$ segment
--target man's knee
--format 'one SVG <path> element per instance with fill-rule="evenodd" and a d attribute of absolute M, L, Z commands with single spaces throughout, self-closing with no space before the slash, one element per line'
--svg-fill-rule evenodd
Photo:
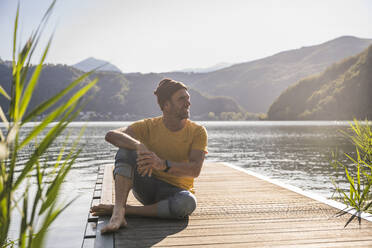
<path fill-rule="evenodd" d="M 170 214 L 175 218 L 180 218 L 178 219 L 184 218 L 190 215 L 196 208 L 197 203 L 196 198 L 193 194 L 188 191 L 185 190 L 178 193 L 169 199 L 169 206 Z"/>
<path fill-rule="evenodd" d="M 132 178 L 134 168 L 136 164 L 136 152 L 133 150 L 126 149 L 120 148 L 116 154 L 115 159 L 115 161 L 114 176 L 118 174 L 129 178 Z"/>
<path fill-rule="evenodd" d="M 137 163 L 136 162 L 136 154 L 135 150 L 132 150 L 123 148 L 119 148 L 115 156 L 115 162 L 123 162 L 133 164 Z"/>

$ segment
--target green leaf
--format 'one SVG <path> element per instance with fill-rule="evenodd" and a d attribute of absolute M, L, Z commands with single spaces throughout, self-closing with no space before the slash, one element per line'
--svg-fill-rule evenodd
<path fill-rule="evenodd" d="M 47 191 L 47 199 L 43 204 L 40 209 L 39 214 L 40 215 L 48 208 L 50 207 L 53 202 L 55 202 L 56 199 L 62 183 L 70 170 L 77 157 L 79 153 L 78 151 L 73 158 L 68 162 L 66 161 L 60 169 L 55 179 L 50 186 Z"/>
<path fill-rule="evenodd" d="M 23 208 L 21 214 L 22 218 L 21 219 L 21 223 L 20 230 L 19 235 L 20 233 L 19 240 L 19 247 L 26 247 L 26 240 L 27 230 L 28 206 L 28 187 L 27 185 L 23 198 Z"/>
<path fill-rule="evenodd" d="M 51 223 L 68 207 L 78 198 L 75 198 L 61 208 L 56 208 L 58 209 L 54 210 L 54 205 L 50 208 L 42 225 L 39 232 L 36 234 L 34 239 L 33 240 L 31 248 L 38 248 L 43 247 L 43 244 L 47 230 Z"/>
<path fill-rule="evenodd" d="M 35 150 L 29 159 L 26 163 L 24 167 L 13 186 L 13 190 L 15 190 L 32 169 L 36 161 L 46 150 L 50 145 L 58 136 L 66 126 L 68 124 L 66 123 L 60 122 L 49 131 L 40 144 Z"/>
<path fill-rule="evenodd" d="M 20 149 L 28 143 L 42 131 L 47 125 L 53 121 L 58 117 L 71 106 L 73 105 L 83 97 L 97 82 L 99 80 L 95 79 L 87 85 L 74 94 L 68 101 L 58 108 L 44 119 L 44 121 L 34 128 L 31 132 L 22 142 L 19 147 Z"/>
<path fill-rule="evenodd" d="M 11 98 L 6 92 L 0 84 L 0 94 L 1 94 L 9 100 L 11 100 Z"/>
<path fill-rule="evenodd" d="M 355 193 L 356 191 L 354 185 L 354 179 L 351 177 L 350 176 L 346 167 L 345 168 L 345 173 L 350 184 L 351 188 Z"/>
<path fill-rule="evenodd" d="M 356 217 L 358 216 L 355 214 L 353 214 L 346 223 L 344 227 L 345 229 L 349 223 Z"/>
<path fill-rule="evenodd" d="M 14 71 L 16 67 L 15 63 L 16 53 L 17 38 L 18 26 L 19 14 L 20 4 L 18 1 L 16 16 L 14 25 L 13 40 L 13 57 L 12 62 L 13 74 L 14 76 Z"/>
<path fill-rule="evenodd" d="M 93 72 L 89 72 L 85 74 L 84 74 L 74 81 L 68 86 L 63 90 L 57 94 L 41 104 L 37 107 L 29 114 L 24 118 L 23 123 L 27 122 L 31 120 L 38 115 L 42 113 L 48 109 L 56 103 L 64 96 L 70 92 L 73 89 L 82 81 L 88 77 Z"/>
<path fill-rule="evenodd" d="M 50 39 L 45 49 L 42 57 L 40 62 L 36 68 L 35 69 L 31 78 L 23 95 L 20 105 L 20 118 L 22 118 L 31 99 L 32 94 L 34 91 L 34 89 L 37 84 L 45 59 L 50 47 L 51 43 L 51 39 Z"/>

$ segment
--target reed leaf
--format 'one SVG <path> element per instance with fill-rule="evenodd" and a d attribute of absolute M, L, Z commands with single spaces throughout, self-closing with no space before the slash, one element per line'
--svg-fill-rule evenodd
<path fill-rule="evenodd" d="M 45 59 L 50 47 L 51 43 L 51 39 L 50 39 L 45 49 L 41 60 L 35 69 L 24 93 L 20 105 L 20 118 L 22 118 L 31 99 L 32 94 L 34 91 L 35 87 L 37 84 Z"/>
<path fill-rule="evenodd" d="M 30 64 L 31 58 L 41 38 L 44 28 L 56 1 L 54 1 L 44 15 L 36 31 L 32 33 L 30 37 L 18 53 L 16 48 L 20 6 L 18 5 L 14 23 L 12 72 L 11 91 L 9 96 L 1 86 L 0 93 L 10 100 L 9 121 L 0 107 L 0 116 L 8 132 L 6 137 L 0 132 L 0 145 L 3 145 L 5 153 L 9 151 L 10 156 L 0 157 L 0 247 L 15 242 L 8 242 L 8 233 L 11 220 L 11 211 L 17 208 L 21 213 L 18 244 L 19 247 L 42 247 L 48 227 L 63 210 L 71 204 L 74 200 L 65 205 L 55 208 L 61 186 L 72 167 L 81 149 L 77 149 L 76 141 L 63 163 L 61 163 L 66 147 L 60 150 L 60 154 L 54 164 L 52 173 L 46 171 L 46 165 L 42 170 L 40 164 L 40 157 L 44 155 L 48 149 L 67 126 L 78 114 L 86 104 L 87 100 L 84 96 L 94 87 L 98 80 L 96 79 L 82 86 L 82 81 L 88 78 L 92 72 L 83 75 L 71 83 L 67 88 L 48 99 L 36 108 L 29 110 L 28 106 L 32 98 L 42 71 L 43 65 L 51 44 L 51 38 L 44 49 L 39 63 L 35 68 Z M 40 143 L 35 141 L 32 145 L 34 148 L 24 165 L 17 174 L 15 172 L 19 151 L 46 131 Z M 20 199 L 15 199 L 13 194 L 28 177 L 36 180 L 36 194 L 32 194 L 32 199 L 27 187 Z M 50 111 L 46 117 L 28 133 L 24 139 L 19 140 L 19 132 L 23 125 L 44 113 Z M 73 94 L 64 103 L 60 100 L 69 93 Z M 56 124 L 47 130 L 50 124 L 56 120 Z M 39 218 L 43 219 L 42 225 L 37 225 Z M 53 182 L 48 186 L 47 179 Z M 31 77 L 28 77 L 32 68 L 33 70 Z M 33 173 L 37 176 L 32 177 Z M 18 206 L 22 203 L 22 207 Z"/>
<path fill-rule="evenodd" d="M 23 215 L 22 217 L 20 229 L 19 243 L 19 247 L 26 247 L 26 239 L 27 229 L 28 225 L 27 222 L 28 214 L 27 216 L 28 210 L 28 193 L 29 185 L 28 185 L 25 190 L 23 198 L 23 211 L 20 213 Z"/>
<path fill-rule="evenodd" d="M 31 248 L 38 248 L 43 247 L 43 243 L 48 229 L 49 227 L 56 218 L 68 207 L 78 198 L 75 198 L 69 202 L 62 207 L 55 209 L 55 202 L 53 205 L 49 210 L 42 224 L 42 228 L 40 230 L 35 236 L 35 237 L 32 242 Z"/>
<path fill-rule="evenodd" d="M 6 92 L 2 86 L 0 84 L 0 94 L 7 98 L 9 101 L 11 98 Z"/>
<path fill-rule="evenodd" d="M 20 145 L 20 149 L 21 148 L 31 141 L 34 138 L 42 131 L 46 128 L 46 126 L 56 119 L 56 118 L 60 117 L 61 114 L 67 110 L 77 102 L 97 83 L 98 79 L 95 79 L 87 85 L 74 94 L 66 103 L 58 108 L 50 114 L 36 127 L 32 130 L 28 136 L 24 139 Z M 75 110 L 74 106 L 71 110 Z"/>
<path fill-rule="evenodd" d="M 358 121 L 354 119 L 354 123 L 350 123 L 352 134 L 344 133 L 345 136 L 352 142 L 356 149 L 355 155 L 345 154 L 343 155 L 352 162 L 352 166 L 349 169 L 344 165 L 338 161 L 330 163 L 335 167 L 341 166 L 344 170 L 344 175 L 348 182 L 350 190 L 349 191 L 349 195 L 334 182 L 336 192 L 343 196 L 344 203 L 349 207 L 353 208 L 356 212 L 349 218 L 344 227 L 345 227 L 358 216 L 358 223 L 361 224 L 361 213 L 364 211 L 371 213 L 372 201 L 370 201 L 372 181 L 372 167 L 371 162 L 372 144 L 370 141 L 372 137 L 371 129 L 367 120 L 365 125 L 361 125 Z"/>
<path fill-rule="evenodd" d="M 12 73 L 14 76 L 14 71 L 16 67 L 15 60 L 16 62 L 16 51 L 17 41 L 18 23 L 19 17 L 20 3 L 18 2 L 16 14 L 16 16 L 14 24 L 13 41 L 12 63 L 13 73 Z"/>
<path fill-rule="evenodd" d="M 24 118 L 23 123 L 30 121 L 35 117 L 39 115 L 44 112 L 58 102 L 62 97 L 66 95 L 77 86 L 84 80 L 91 75 L 94 71 L 87 72 L 89 73 L 84 74 L 75 80 L 63 90 L 58 93 L 38 106 L 29 114 Z"/>

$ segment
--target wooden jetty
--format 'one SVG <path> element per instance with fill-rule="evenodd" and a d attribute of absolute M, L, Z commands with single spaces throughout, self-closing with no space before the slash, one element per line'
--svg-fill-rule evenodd
<path fill-rule="evenodd" d="M 222 163 L 214 163 L 206 162 L 204 166 L 200 177 L 195 180 L 196 196 L 198 200 L 198 205 L 196 211 L 186 220 L 168 220 L 127 216 L 128 228 L 121 228 L 117 233 L 106 235 L 100 235 L 100 229 L 108 222 L 109 217 L 98 217 L 89 216 L 82 248 L 101 247 L 173 247 L 177 246 L 188 247 L 320 247 L 372 247 L 372 221 L 363 219 L 360 227 L 356 220 L 344 228 L 345 223 L 349 219 L 350 213 L 340 217 L 334 217 L 340 210 L 332 206 L 332 201 L 320 200 L 305 195 L 294 188 L 278 185 L 252 173 L 247 173 Z M 114 191 L 112 175 L 112 165 L 105 165 L 99 172 L 92 204 L 105 203 L 112 203 L 114 199 Z M 139 204 L 130 193 L 129 204 Z"/>

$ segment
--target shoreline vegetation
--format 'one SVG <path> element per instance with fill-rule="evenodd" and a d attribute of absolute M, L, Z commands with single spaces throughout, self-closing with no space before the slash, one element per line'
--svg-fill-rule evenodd
<path fill-rule="evenodd" d="M 371 123 L 366 120 L 366 125 L 361 125 L 361 123 L 355 119 L 353 123 L 350 124 L 349 132 L 342 131 L 343 135 L 354 145 L 356 151 L 354 155 L 345 153 L 342 155 L 349 160 L 347 164 L 340 162 L 339 157 L 340 155 L 335 152 L 331 164 L 336 172 L 340 172 L 340 176 L 344 177 L 347 181 L 350 189 L 342 189 L 337 182 L 336 178 L 332 178 L 332 182 L 335 188 L 335 193 L 339 196 L 334 199 L 340 200 L 351 209 L 355 209 L 356 211 L 345 224 L 344 228 L 356 217 L 361 225 L 361 215 L 363 212 L 372 214 L 372 133 Z M 344 211 L 340 211 L 338 215 L 339 217 L 347 213 Z"/>
<path fill-rule="evenodd" d="M 62 204 L 59 198 L 60 191 L 64 181 L 79 155 L 81 150 L 78 146 L 78 142 L 83 132 L 83 128 L 71 147 L 63 146 L 59 151 L 59 157 L 52 162 L 45 158 L 48 149 L 54 145 L 54 141 L 59 137 L 73 119 L 78 116 L 79 112 L 86 104 L 89 99 L 85 98 L 85 94 L 93 89 L 98 80 L 97 78 L 87 82 L 83 81 L 93 72 L 88 72 L 70 83 L 63 89 L 55 94 L 49 94 L 47 98 L 36 106 L 30 107 L 30 102 L 34 95 L 43 67 L 44 61 L 51 45 L 51 37 L 43 52 L 39 63 L 36 67 L 30 64 L 33 53 L 37 46 L 56 1 L 53 1 L 43 17 L 38 27 L 31 35 L 25 44 L 18 44 L 17 36 L 20 5 L 18 4 L 17 11 L 14 23 L 12 73 L 6 89 L 0 86 L 0 93 L 9 103 L 8 115 L 4 115 L 4 110 L 0 106 L 0 118 L 5 128 L 0 130 L 0 247 L 20 247 L 37 248 L 44 247 L 45 240 L 50 226 L 58 217 L 74 200 Z M 20 135 L 25 125 L 36 119 L 42 120 L 35 126 L 24 136 Z M 10 226 L 18 217 L 20 220 L 17 229 L 10 235 Z M 30 150 L 28 158 L 20 157 L 21 152 L 26 148 Z M 69 98 L 64 101 L 60 100 L 73 91 Z M 26 160 L 23 166 L 18 166 L 19 160 Z M 18 239 L 12 241 L 9 237 L 15 237 L 17 233 Z M 53 122 L 53 127 L 47 128 Z M 44 118 L 37 118 L 40 114 Z M 69 138 L 65 138 L 65 145 Z"/>

